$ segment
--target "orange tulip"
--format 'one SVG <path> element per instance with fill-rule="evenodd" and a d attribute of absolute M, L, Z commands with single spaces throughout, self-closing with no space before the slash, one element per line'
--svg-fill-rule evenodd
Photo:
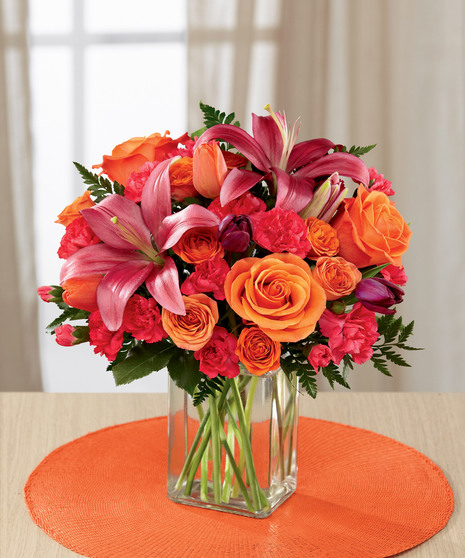
<path fill-rule="evenodd" d="M 97 289 L 104 275 L 98 274 L 71 278 L 63 282 L 62 286 L 64 290 L 62 297 L 64 302 L 72 307 L 92 312 L 98 309 L 97 300 Z"/>
<path fill-rule="evenodd" d="M 213 199 L 219 196 L 220 190 L 228 171 L 224 156 L 217 142 L 212 142 L 201 145 L 194 153 L 193 162 L 193 180 L 194 186 L 198 192 L 206 198 Z"/>

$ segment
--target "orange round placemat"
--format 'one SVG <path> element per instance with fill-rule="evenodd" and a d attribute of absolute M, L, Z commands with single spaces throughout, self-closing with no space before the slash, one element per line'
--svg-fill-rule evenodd
<path fill-rule="evenodd" d="M 383 558 L 397 554 L 425 541 L 444 527 L 453 511 L 453 492 L 441 470 L 423 454 L 394 440 L 366 430 L 321 420 L 301 418 L 299 427 L 298 488 L 295 494 L 266 519 L 254 519 L 172 503 L 166 496 L 167 430 L 166 416 L 114 426 L 94 432 L 58 448 L 45 458 L 31 474 L 25 487 L 25 497 L 32 518 L 48 535 L 63 545 L 89 558 L 200 558 L 212 556 L 236 558 L 308 557 L 329 558 Z"/>

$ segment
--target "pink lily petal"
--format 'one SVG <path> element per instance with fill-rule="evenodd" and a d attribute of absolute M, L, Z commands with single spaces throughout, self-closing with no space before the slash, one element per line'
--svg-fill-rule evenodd
<path fill-rule="evenodd" d="M 62 266 L 60 274 L 60 283 L 70 278 L 96 274 L 105 274 L 118 264 L 131 260 L 137 261 L 138 260 L 147 261 L 142 254 L 134 250 L 119 250 L 103 244 L 97 244 L 80 249 L 68 258 Z"/>
<path fill-rule="evenodd" d="M 169 168 L 172 162 L 173 162 L 181 157 L 175 157 L 159 163 L 152 172 L 144 186 L 142 193 L 141 207 L 143 216 L 153 236 L 156 245 L 158 246 L 158 236 L 159 230 L 164 219 L 171 214 L 171 190 L 169 174 Z"/>
<path fill-rule="evenodd" d="M 108 196 L 98 204 L 88 209 L 81 210 L 81 213 L 95 234 L 104 242 L 111 247 L 119 249 L 136 249 L 142 246 L 151 246 L 150 232 L 143 219 L 141 209 L 135 202 L 123 196 L 117 194 L 113 194 Z"/>
<path fill-rule="evenodd" d="M 283 150 L 283 140 L 277 125 L 271 116 L 258 116 L 252 113 L 252 128 L 254 138 L 263 149 L 269 160 L 270 164 L 269 166 L 278 166 L 280 162 Z"/>
<path fill-rule="evenodd" d="M 320 158 L 327 154 L 330 149 L 334 148 L 335 144 L 329 140 L 324 138 L 320 138 L 301 142 L 295 145 L 290 155 L 287 167 L 287 171 L 289 172 Z"/>
<path fill-rule="evenodd" d="M 179 285 L 179 278 L 177 269 L 173 259 L 170 256 L 163 259 L 165 262 L 163 267 L 159 268 L 155 266 L 149 277 L 146 280 L 146 285 L 148 290 L 161 306 L 171 312 L 178 314 L 185 315 L 186 311 Z"/>
<path fill-rule="evenodd" d="M 284 210 L 292 210 L 297 213 L 309 203 L 313 197 L 314 180 L 309 178 L 290 175 L 281 169 L 273 167 L 272 169 L 276 176 L 277 182 L 277 193 L 276 206 Z"/>
<path fill-rule="evenodd" d="M 255 166 L 261 170 L 268 171 L 270 164 L 268 158 L 260 145 L 255 139 L 242 129 L 236 126 L 227 124 L 220 124 L 207 129 L 195 143 L 194 150 L 198 148 L 201 144 L 214 140 L 222 140 L 230 143 Z"/>
<path fill-rule="evenodd" d="M 220 193 L 220 201 L 222 206 L 237 198 L 241 195 L 248 191 L 263 178 L 263 176 L 248 170 L 234 168 L 227 176 L 222 186 Z"/>
<path fill-rule="evenodd" d="M 356 156 L 346 153 L 333 153 L 323 157 L 320 159 L 303 167 L 294 173 L 294 176 L 304 176 L 310 178 L 314 178 L 333 174 L 334 172 L 338 172 L 340 175 L 350 177 L 356 182 L 360 182 L 367 186 L 369 182 L 369 175 L 368 170 L 364 162 Z"/>
<path fill-rule="evenodd" d="M 97 302 L 102 319 L 106 327 L 111 331 L 115 331 L 119 329 L 122 323 L 124 311 L 128 300 L 151 273 L 154 266 L 153 262 L 140 260 L 138 261 L 126 261 L 116 266 L 107 273 L 100 283 L 97 290 Z"/>
<path fill-rule="evenodd" d="M 207 209 L 197 204 L 193 204 L 178 212 L 165 218 L 159 232 L 158 239 L 160 244 L 159 251 L 164 251 L 175 245 L 186 231 L 194 227 L 211 227 L 218 226 L 220 221 L 218 217 Z"/>

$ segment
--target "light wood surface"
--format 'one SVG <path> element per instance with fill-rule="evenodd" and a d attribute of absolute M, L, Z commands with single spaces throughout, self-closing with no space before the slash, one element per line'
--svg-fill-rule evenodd
<path fill-rule="evenodd" d="M 57 447 L 89 432 L 111 425 L 166 414 L 166 394 L 58 394 L 36 393 L 0 393 L 0 451 L 1 507 L 0 558 L 72 558 L 78 555 L 55 542 L 42 532 L 30 519 L 23 498 L 23 488 L 29 474 L 47 454 Z M 301 415 L 330 420 L 364 428 L 392 437 L 424 453 L 441 467 L 453 488 L 455 499 L 455 510 L 447 526 L 430 540 L 401 555 L 416 558 L 465 558 L 465 513 L 463 508 L 465 497 L 465 394 L 375 393 L 320 393 L 315 401 L 306 396 L 300 399 Z"/>

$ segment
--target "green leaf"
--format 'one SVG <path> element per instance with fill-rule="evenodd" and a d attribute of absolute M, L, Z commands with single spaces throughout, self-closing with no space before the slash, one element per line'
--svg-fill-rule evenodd
<path fill-rule="evenodd" d="M 388 369 L 387 364 L 383 359 L 376 357 L 372 357 L 371 359 L 373 363 L 374 367 L 384 374 L 388 376 L 392 376 Z"/>
<path fill-rule="evenodd" d="M 168 362 L 176 349 L 174 345 L 163 342 L 150 344 L 144 343 L 133 348 L 125 359 L 112 368 L 113 375 L 117 386 L 130 383 L 135 380 L 146 376 L 167 366 Z"/>
<path fill-rule="evenodd" d="M 216 391 L 222 391 L 224 384 L 224 380 L 222 377 L 218 376 L 214 378 L 210 378 L 206 375 L 202 375 L 202 376 L 198 384 L 197 384 L 193 398 L 193 402 L 194 406 L 197 406 L 204 402 L 208 397 L 210 395 L 214 395 Z"/>
<path fill-rule="evenodd" d="M 95 174 L 88 170 L 82 165 L 79 163 L 75 162 L 73 163 L 80 174 L 84 182 L 88 187 L 88 189 L 97 204 L 104 199 L 107 195 L 115 194 L 124 195 L 124 186 L 116 182 L 112 183 L 108 178 Z"/>
<path fill-rule="evenodd" d="M 334 389 L 334 383 L 336 382 L 349 390 L 350 388 L 344 377 L 340 372 L 338 366 L 331 362 L 330 364 L 322 369 L 323 374 L 328 381 L 332 389 Z"/>
<path fill-rule="evenodd" d="M 348 150 L 346 146 L 339 147 L 337 150 L 339 152 L 345 152 L 356 156 L 359 157 L 367 153 L 376 147 L 376 143 L 372 145 L 366 146 L 358 146 L 352 145 Z"/>
<path fill-rule="evenodd" d="M 400 355 L 391 349 L 381 349 L 383 356 L 388 360 L 399 366 L 407 367 L 411 367 L 410 366 L 401 355 Z"/>
<path fill-rule="evenodd" d="M 413 321 L 408 324 L 402 328 L 401 332 L 398 339 L 398 343 L 404 343 L 411 335 L 413 333 L 414 321 Z"/>
<path fill-rule="evenodd" d="M 203 118 L 206 129 L 219 124 L 231 124 L 236 126 L 240 126 L 239 122 L 234 120 L 235 118 L 235 114 L 234 112 L 227 115 L 211 106 L 200 102 L 200 108 L 203 113 Z"/>
<path fill-rule="evenodd" d="M 48 325 L 46 326 L 46 330 L 51 330 L 50 333 L 54 333 L 54 331 L 58 326 L 63 324 L 66 320 L 74 320 L 87 319 L 90 313 L 84 310 L 77 309 L 72 307 L 67 307 L 60 316 L 59 316 Z"/>
<path fill-rule="evenodd" d="M 199 362 L 194 357 L 194 352 L 178 349 L 171 357 L 168 363 L 168 371 L 171 378 L 176 384 L 180 388 L 184 390 L 192 396 L 193 396 L 196 387 L 202 379 L 203 375 L 199 370 Z"/>
<path fill-rule="evenodd" d="M 316 372 L 310 364 L 308 360 L 302 353 L 300 348 L 296 347 L 291 344 L 287 344 L 284 348 L 284 350 L 281 355 L 281 366 L 290 381 L 292 379 L 292 375 L 294 372 L 297 376 L 301 385 L 312 398 L 315 398 L 317 394 Z"/>
<path fill-rule="evenodd" d="M 374 277 L 376 275 L 383 269 L 389 265 L 389 263 L 379 265 L 375 267 L 365 268 L 363 272 L 362 273 L 362 277 L 363 279 L 370 278 Z"/>

